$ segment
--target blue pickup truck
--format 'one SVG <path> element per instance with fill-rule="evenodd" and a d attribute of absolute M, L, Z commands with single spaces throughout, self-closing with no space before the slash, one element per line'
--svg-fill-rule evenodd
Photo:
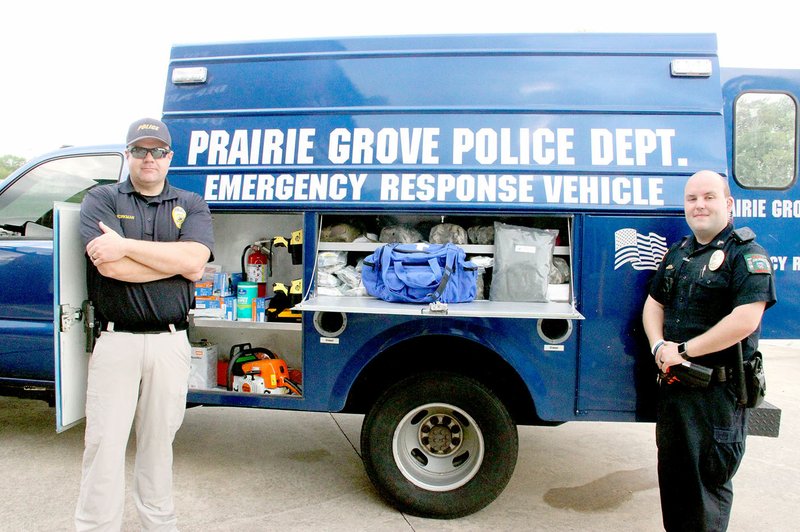
<path fill-rule="evenodd" d="M 100 184 L 116 182 L 127 176 L 127 165 L 122 144 L 90 147 L 67 148 L 30 160 L 0 184 L 0 395 L 5 395 L 44 399 L 52 405 L 54 400 L 53 277 L 53 202 L 80 203 L 87 190 Z"/>
<path fill-rule="evenodd" d="M 207 339 L 224 355 L 245 342 L 277 353 L 303 377 L 300 393 L 274 393 L 265 384 L 236 390 L 217 381 L 189 391 L 192 404 L 365 414 L 360 446 L 369 476 L 386 498 L 403 511 L 431 517 L 458 517 L 478 510 L 495 498 L 509 480 L 517 457 L 517 425 L 553 425 L 570 421 L 652 421 L 656 379 L 640 319 L 646 285 L 667 247 L 688 232 L 683 215 L 683 187 L 693 172 L 709 168 L 729 177 L 738 225 L 751 227 L 771 254 L 780 299 L 764 318 L 764 338 L 800 337 L 800 189 L 797 185 L 799 72 L 720 69 L 714 35 L 604 35 L 600 34 L 388 37 L 175 46 L 171 54 L 162 117 L 172 133 L 174 154 L 169 183 L 201 194 L 211 207 L 216 237 L 215 264 L 224 273 L 242 272 L 243 249 L 301 234 L 297 258 L 279 245 L 270 250 L 270 282 L 300 287 L 296 322 L 232 320 L 195 314 L 189 331 L 191 340 Z M 69 268 L 61 267 L 63 217 L 53 202 L 78 204 L 88 188 L 127 177 L 122 146 L 66 149 L 32 161 L 0 185 L 0 393 L 42 397 L 70 415 L 57 414 L 57 425 L 78 423 L 85 391 L 70 383 L 85 377 L 86 342 L 68 341 L 78 351 L 66 359 L 53 337 L 80 333 L 81 297 L 62 304 L 61 288 L 82 286 L 83 247 L 71 245 Z M 471 238 L 458 242 L 469 257 L 512 262 L 501 250 L 507 245 L 528 264 L 562 265 L 557 279 L 506 275 L 513 294 L 448 305 L 418 305 L 384 302 L 330 278 L 328 267 L 355 268 L 384 243 L 403 235 L 423 247 L 441 227 L 496 230 L 491 239 Z M 547 233 L 547 246 L 532 246 L 508 230 Z M 502 287 L 498 268 L 481 279 Z"/>

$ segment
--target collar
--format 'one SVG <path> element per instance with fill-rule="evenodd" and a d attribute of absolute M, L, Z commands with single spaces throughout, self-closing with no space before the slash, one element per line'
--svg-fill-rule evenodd
<path fill-rule="evenodd" d="M 165 178 L 164 186 L 160 194 L 154 197 L 145 196 L 136 191 L 129 178 L 119 184 L 119 191 L 126 194 L 137 196 L 144 199 L 150 203 L 161 203 L 168 200 L 175 199 L 178 197 L 174 188 L 170 186 L 168 179 Z"/>
<path fill-rule="evenodd" d="M 725 244 L 732 234 L 734 229 L 733 225 L 730 223 L 707 244 L 700 244 L 694 235 L 691 235 L 685 238 L 681 245 L 681 248 L 688 248 L 690 253 L 705 248 L 712 248 L 719 249 L 723 248 Z"/>

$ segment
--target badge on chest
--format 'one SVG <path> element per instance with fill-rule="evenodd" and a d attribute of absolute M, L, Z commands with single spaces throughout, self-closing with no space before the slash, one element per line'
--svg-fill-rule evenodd
<path fill-rule="evenodd" d="M 724 262 L 725 258 L 725 254 L 722 250 L 718 250 L 714 251 L 711 256 L 709 260 L 708 267 L 710 271 L 715 271 L 719 269 Z"/>

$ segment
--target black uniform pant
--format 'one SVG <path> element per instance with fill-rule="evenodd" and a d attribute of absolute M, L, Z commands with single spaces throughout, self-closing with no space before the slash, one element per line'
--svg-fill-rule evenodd
<path fill-rule="evenodd" d="M 727 529 L 733 498 L 731 479 L 737 470 L 745 451 L 746 424 L 749 413 L 742 407 L 738 406 L 732 386 L 728 383 L 713 383 L 706 389 L 689 388 L 676 383 L 671 385 L 662 382 L 659 399 L 656 435 L 658 450 L 658 470 L 663 524 L 666 531 L 723 531 Z"/>

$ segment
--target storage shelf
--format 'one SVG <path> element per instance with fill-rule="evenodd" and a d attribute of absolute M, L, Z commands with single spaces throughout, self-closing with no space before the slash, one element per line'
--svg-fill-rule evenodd
<path fill-rule="evenodd" d="M 390 303 L 371 297 L 355 297 L 315 296 L 296 306 L 295 309 L 307 312 L 336 312 L 369 314 L 472 317 L 485 318 L 522 318 L 583 319 L 582 315 L 569 302 L 505 302 L 482 300 L 477 300 L 467 303 L 448 304 L 446 312 L 432 312 L 429 304 Z"/>
<path fill-rule="evenodd" d="M 196 318 L 192 317 L 192 324 L 194 327 L 215 328 L 257 329 L 266 330 L 297 331 L 302 331 L 302 323 L 280 322 L 265 322 L 237 321 L 209 318 Z"/>

